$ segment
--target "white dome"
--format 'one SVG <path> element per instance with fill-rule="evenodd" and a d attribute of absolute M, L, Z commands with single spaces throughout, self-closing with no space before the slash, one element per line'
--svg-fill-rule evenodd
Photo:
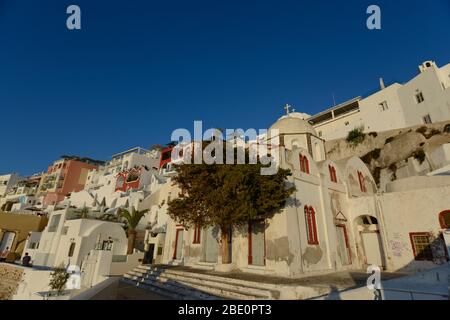
<path fill-rule="evenodd" d="M 305 120 L 304 114 L 298 113 L 292 113 L 282 117 L 271 126 L 270 130 L 275 129 L 279 130 L 279 134 L 298 134 L 309 133 L 317 137 L 317 134 L 313 127 Z"/>

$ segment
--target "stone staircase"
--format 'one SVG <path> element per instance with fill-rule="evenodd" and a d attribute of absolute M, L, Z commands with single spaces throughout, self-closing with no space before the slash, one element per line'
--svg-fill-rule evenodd
<path fill-rule="evenodd" d="M 175 268 L 170 268 L 159 266 L 145 266 L 141 265 L 125 274 L 121 280 L 126 283 L 150 290 L 158 294 L 179 300 L 209 300 L 226 299 L 251 300 L 276 299 L 280 293 L 268 284 L 225 277 L 218 275 L 214 275 L 198 272 L 182 270 Z"/>

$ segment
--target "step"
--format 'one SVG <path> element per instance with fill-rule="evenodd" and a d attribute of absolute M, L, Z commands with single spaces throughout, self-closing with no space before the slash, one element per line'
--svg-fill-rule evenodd
<path fill-rule="evenodd" d="M 243 299 L 271 299 L 271 294 L 268 290 L 251 287 L 243 286 L 237 283 L 232 284 L 221 281 L 214 281 L 207 279 L 202 279 L 196 278 L 183 274 L 160 273 L 160 274 L 143 273 L 140 271 L 135 271 L 133 270 L 131 274 L 148 278 L 153 276 L 157 279 L 170 279 L 199 289 L 216 295 L 225 296 L 228 298 Z M 225 292 L 230 292 L 230 295 L 229 295 Z"/>
<path fill-rule="evenodd" d="M 189 276 L 195 278 L 209 280 L 218 282 L 223 283 L 236 284 L 240 286 L 245 286 L 251 288 L 259 289 L 268 291 L 271 290 L 277 291 L 277 284 L 254 282 L 256 281 L 243 280 L 219 275 L 214 275 L 199 273 L 192 271 L 179 270 L 175 269 L 161 267 L 157 267 L 145 266 L 140 265 L 134 269 L 136 272 L 136 269 L 145 270 L 144 272 L 148 272 L 150 271 L 154 273 L 163 272 L 166 274 L 177 274 Z"/>
<path fill-rule="evenodd" d="M 178 300 L 196 300 L 198 299 L 205 300 L 214 299 L 211 296 L 201 292 L 172 284 L 166 284 L 156 281 L 151 281 L 133 276 L 125 275 L 121 280 L 127 283 L 132 284 L 138 287 L 152 291 L 161 295 L 169 297 Z"/>
<path fill-rule="evenodd" d="M 198 289 L 200 291 L 227 298 L 236 299 L 252 300 L 257 299 L 271 299 L 271 294 L 269 291 L 247 287 L 237 284 L 230 285 L 221 281 L 213 281 L 195 278 L 181 274 L 167 274 L 159 269 L 157 273 L 148 272 L 147 273 L 140 268 L 136 268 L 128 273 L 130 277 L 134 277 L 140 281 L 146 281 L 144 280 L 165 282 L 170 281 L 174 281 L 192 288 Z"/>
<path fill-rule="evenodd" d="M 223 288 L 220 284 L 210 285 L 207 286 L 193 281 L 176 279 L 162 275 L 157 277 L 151 276 L 145 278 L 141 278 L 143 282 L 147 283 L 160 282 L 165 284 L 170 283 L 169 285 L 173 285 L 180 284 L 181 288 L 184 289 L 187 287 L 192 289 L 196 289 L 207 294 L 211 294 L 215 296 L 232 299 L 247 300 L 256 300 L 269 299 L 268 295 L 261 295 L 243 292 L 242 293 L 242 289 L 238 290 L 234 289 L 227 289 Z M 171 282 L 175 280 L 175 283 Z"/>

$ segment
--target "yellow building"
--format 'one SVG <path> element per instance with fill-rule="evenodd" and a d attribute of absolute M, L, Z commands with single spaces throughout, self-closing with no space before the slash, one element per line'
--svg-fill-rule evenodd
<path fill-rule="evenodd" d="M 41 232 L 46 226 L 48 221 L 47 217 L 30 214 L 17 214 L 0 212 L 0 252 L 4 251 L 8 246 L 11 253 L 8 257 L 7 261 L 13 261 L 19 258 L 24 250 L 24 246 L 28 236 L 29 232 L 35 231 L 36 232 Z"/>

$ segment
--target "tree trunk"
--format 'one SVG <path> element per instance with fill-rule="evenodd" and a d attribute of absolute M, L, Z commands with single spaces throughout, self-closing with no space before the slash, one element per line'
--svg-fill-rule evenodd
<path fill-rule="evenodd" d="M 128 255 L 133 253 L 135 242 L 136 235 L 136 231 L 134 230 L 128 230 L 128 246 L 127 253 Z"/>
<path fill-rule="evenodd" d="M 222 255 L 222 264 L 227 264 L 231 263 L 229 245 L 229 232 L 228 228 L 221 228 L 221 241 L 222 247 L 221 245 Z"/>

